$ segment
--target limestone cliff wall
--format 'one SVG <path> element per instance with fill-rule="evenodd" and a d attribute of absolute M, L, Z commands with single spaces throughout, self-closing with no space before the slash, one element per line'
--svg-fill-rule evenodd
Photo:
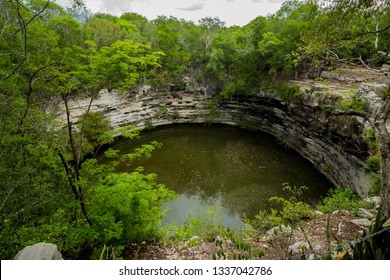
<path fill-rule="evenodd" d="M 187 92 L 163 93 L 150 92 L 135 94 L 126 94 L 104 91 L 91 107 L 91 111 L 99 111 L 104 113 L 110 120 L 113 129 L 124 125 L 133 124 L 140 127 L 158 126 L 177 123 L 220 123 L 234 125 L 254 130 L 261 130 L 275 136 L 277 140 L 296 151 L 311 162 L 336 186 L 349 186 L 362 196 L 367 195 L 371 184 L 370 175 L 364 169 L 364 162 L 368 155 L 368 148 L 362 137 L 364 122 L 358 118 L 345 116 L 333 117 L 326 108 L 335 102 L 335 95 L 322 95 L 315 92 L 308 92 L 299 100 L 282 101 L 278 95 L 266 92 L 250 97 L 239 96 L 230 101 L 217 102 L 210 97 L 200 92 L 185 93 Z M 85 109 L 89 100 L 78 99 L 71 102 L 70 107 L 72 117 L 75 123 Z M 60 118 L 65 115 L 60 113 Z"/>

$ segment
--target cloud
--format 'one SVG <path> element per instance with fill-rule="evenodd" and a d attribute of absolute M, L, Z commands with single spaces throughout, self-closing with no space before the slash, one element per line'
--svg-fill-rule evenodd
<path fill-rule="evenodd" d="M 256 3 L 264 3 L 264 0 L 251 0 L 251 2 Z"/>
<path fill-rule="evenodd" d="M 120 15 L 124 12 L 130 10 L 131 8 L 131 3 L 135 1 L 131 0 L 84 0 L 84 2 L 89 9 L 94 13 L 98 12 L 107 13 L 119 16 Z"/>
<path fill-rule="evenodd" d="M 182 7 L 178 7 L 177 9 L 184 11 L 194 11 L 198 10 L 203 9 L 204 5 L 203 3 L 195 3 L 193 4 L 188 6 Z"/>

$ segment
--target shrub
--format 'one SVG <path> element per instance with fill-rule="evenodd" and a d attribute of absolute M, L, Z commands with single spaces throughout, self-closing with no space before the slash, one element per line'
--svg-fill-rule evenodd
<path fill-rule="evenodd" d="M 245 219 L 245 223 L 251 226 L 261 232 L 283 224 L 290 224 L 293 226 L 295 225 L 304 219 L 310 218 L 314 216 L 310 205 L 299 200 L 307 188 L 308 187 L 303 186 L 299 187 L 286 185 L 282 189 L 291 194 L 289 198 L 275 197 L 270 197 L 269 202 L 281 207 L 278 209 L 271 209 L 271 211 L 261 211 L 252 219 Z"/>
<path fill-rule="evenodd" d="M 86 118 L 84 114 L 81 118 L 86 120 L 84 122 L 80 122 L 78 123 L 78 127 L 81 131 L 82 127 L 84 129 L 83 134 L 84 132 L 84 136 L 93 147 L 97 147 L 98 145 L 102 144 L 100 138 L 102 134 L 110 129 L 110 127 L 109 120 L 100 112 L 89 112 L 89 113 Z"/>
<path fill-rule="evenodd" d="M 371 179 L 372 185 L 368 195 L 371 196 L 376 196 L 380 195 L 381 176 L 379 173 L 378 173 L 374 173 L 376 174 L 372 174 Z"/>
<path fill-rule="evenodd" d="M 365 169 L 366 171 L 376 173 L 380 171 L 381 161 L 380 156 L 376 155 L 373 155 L 368 158 L 365 163 Z"/>
<path fill-rule="evenodd" d="M 278 215 L 278 211 L 274 209 L 271 209 L 271 211 L 264 210 L 260 210 L 258 214 L 255 215 L 253 219 L 247 219 L 249 218 L 244 219 L 245 224 L 247 224 L 259 232 L 264 232 L 270 229 L 280 225 L 283 223 L 283 218 Z"/>
<path fill-rule="evenodd" d="M 204 214 L 199 213 L 195 216 L 189 216 L 181 226 L 174 226 L 172 225 L 168 226 L 164 229 L 167 233 L 167 238 L 173 237 L 179 240 L 186 240 L 190 239 L 195 236 L 202 240 L 208 241 L 212 241 L 218 236 L 222 236 L 226 234 L 228 230 L 222 223 L 222 217 L 219 211 L 212 207 L 209 207 Z"/>
<path fill-rule="evenodd" d="M 367 101 L 362 99 L 355 96 L 353 96 L 351 100 L 347 101 L 343 101 L 341 104 L 341 109 L 346 110 L 353 110 L 363 112 L 368 112 L 369 110 L 369 105 Z"/>
<path fill-rule="evenodd" d="M 295 99 L 299 99 L 303 97 L 303 93 L 300 91 L 300 87 L 297 85 L 291 86 L 291 87 L 286 84 L 281 84 L 280 89 L 280 97 L 282 101 L 287 101 Z"/>
<path fill-rule="evenodd" d="M 356 214 L 359 208 L 364 206 L 364 202 L 358 200 L 355 194 L 351 189 L 347 188 L 337 188 L 329 190 L 329 191 L 327 196 L 322 200 L 322 205 L 318 206 L 318 210 L 324 213 L 330 213 L 340 209 L 344 209 Z"/>

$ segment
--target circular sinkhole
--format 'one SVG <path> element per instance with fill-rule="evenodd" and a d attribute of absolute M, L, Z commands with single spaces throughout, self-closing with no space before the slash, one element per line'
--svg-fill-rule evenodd
<path fill-rule="evenodd" d="M 328 191 L 333 186 L 312 164 L 294 151 L 283 146 L 273 137 L 263 132 L 253 132 L 226 125 L 191 125 L 187 124 L 166 126 L 143 132 L 140 138 L 131 140 L 120 139 L 113 143 L 111 147 L 123 153 L 132 152 L 136 147 L 155 141 L 162 143 L 162 148 L 155 150 L 150 158 L 145 158 L 135 161 L 130 167 L 123 165 L 118 170 L 132 172 L 138 166 L 144 167 L 145 173 L 158 173 L 157 182 L 164 184 L 178 194 L 176 199 L 165 204 L 168 209 L 167 217 L 162 220 L 163 225 L 174 223 L 180 225 L 190 216 L 207 215 L 210 209 L 222 216 L 222 221 L 227 227 L 238 228 L 243 225 L 242 217 L 252 217 L 260 210 L 269 208 L 268 198 L 275 196 L 287 198 L 290 194 L 283 191 L 283 185 L 288 184 L 292 186 L 304 186 L 308 187 L 302 199 L 309 204 L 316 204 Z"/>

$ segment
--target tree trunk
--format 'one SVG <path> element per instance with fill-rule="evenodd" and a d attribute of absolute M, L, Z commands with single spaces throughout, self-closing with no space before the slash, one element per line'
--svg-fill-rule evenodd
<path fill-rule="evenodd" d="M 379 31 L 378 33 L 379 27 L 379 21 L 377 18 L 376 28 L 376 32 L 375 45 L 375 49 L 378 50 L 379 44 Z"/>
<path fill-rule="evenodd" d="M 75 195 L 75 199 L 79 202 L 82 212 L 86 220 L 91 227 L 92 222 L 88 215 L 85 205 L 83 191 L 81 187 L 76 184 L 80 179 L 79 168 L 79 156 L 77 152 L 77 147 L 76 147 L 73 135 L 72 125 L 70 117 L 70 110 L 68 104 L 68 96 L 64 94 L 62 96 L 66 108 L 67 124 L 69 138 L 74 164 L 74 174 L 71 170 L 60 150 L 58 148 L 57 152 L 60 157 L 65 169 L 68 179 L 71 188 Z"/>

